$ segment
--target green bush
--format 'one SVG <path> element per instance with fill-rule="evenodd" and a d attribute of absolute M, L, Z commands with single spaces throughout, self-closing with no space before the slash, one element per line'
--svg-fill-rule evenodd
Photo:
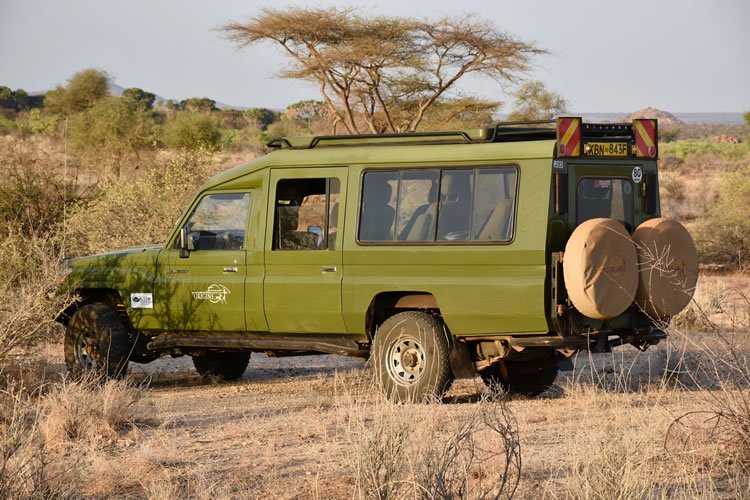
<path fill-rule="evenodd" d="M 182 149 L 195 150 L 202 149 L 210 151 L 215 151 L 221 149 L 222 135 L 217 118 L 207 113 L 180 112 L 164 126 L 163 135 L 164 141 L 168 146 Z"/>
<path fill-rule="evenodd" d="M 83 255 L 142 245 L 164 242 L 186 205 L 191 200 L 199 186 L 211 175 L 223 167 L 214 164 L 212 155 L 201 152 L 187 152 L 176 157 L 170 154 L 170 158 L 144 165 L 134 177 L 120 180 L 102 187 L 100 196 L 85 206 L 72 210 L 67 222 L 67 251 L 72 255 Z"/>
<path fill-rule="evenodd" d="M 702 259 L 705 263 L 717 264 L 731 267 L 738 266 L 744 268 L 750 267 L 750 165 L 746 164 L 735 171 L 725 174 L 722 180 L 719 200 L 711 211 L 710 215 L 700 226 L 697 243 Z"/>
<path fill-rule="evenodd" d="M 60 121 L 60 115 L 55 115 L 43 114 L 40 109 L 32 109 L 25 117 L 18 121 L 19 127 L 29 132 L 36 134 L 52 135 L 56 130 Z"/>
<path fill-rule="evenodd" d="M 73 75 L 68 82 L 68 85 L 64 87 L 60 85 L 46 94 L 44 102 L 45 110 L 51 113 L 70 114 L 82 111 L 92 106 L 98 101 L 110 95 L 109 88 L 109 76 L 106 72 L 94 69 L 87 69 Z"/>
<path fill-rule="evenodd" d="M 109 97 L 101 100 L 85 111 L 72 117 L 69 123 L 69 133 L 71 144 L 78 151 L 96 150 L 100 151 L 104 150 L 118 154 L 156 146 L 156 135 L 155 124 L 149 113 L 137 106 L 135 102 L 115 97 Z"/>
<path fill-rule="evenodd" d="M 727 161 L 734 161 L 744 159 L 750 152 L 750 143 L 730 144 L 732 143 L 716 143 L 703 140 L 680 140 L 674 142 L 660 143 L 660 155 L 665 156 L 673 156 L 681 159 L 685 159 L 692 156 L 706 156 L 711 155 Z"/>
<path fill-rule="evenodd" d="M 16 122 L 12 120 L 7 118 L 0 114 L 0 135 L 5 135 L 14 132 L 17 128 Z"/>

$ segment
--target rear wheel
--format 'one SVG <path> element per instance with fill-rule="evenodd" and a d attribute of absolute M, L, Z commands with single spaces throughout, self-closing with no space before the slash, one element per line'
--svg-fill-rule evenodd
<path fill-rule="evenodd" d="M 89 373 L 118 379 L 126 374 L 132 346 L 130 340 L 130 334 L 128 326 L 118 311 L 108 305 L 101 303 L 96 303 L 81 307 L 72 316 L 67 326 L 64 341 L 64 351 L 65 361 L 69 372 L 73 378 L 80 378 Z"/>
<path fill-rule="evenodd" d="M 550 388 L 554 383 L 558 373 L 558 367 L 555 365 L 549 366 L 533 367 L 526 363 L 505 363 L 507 375 L 503 373 L 500 365 L 493 365 L 492 367 L 480 372 L 480 376 L 488 387 L 499 387 L 513 395 L 523 395 L 532 397 L 540 395 Z"/>
<path fill-rule="evenodd" d="M 442 396 L 451 386 L 453 377 L 449 359 L 450 343 L 448 334 L 440 320 L 427 313 L 411 311 L 396 314 L 387 319 L 377 330 L 373 344 L 372 361 L 374 365 L 376 378 L 383 393 L 390 400 L 401 402 L 421 402 Z"/>
<path fill-rule="evenodd" d="M 199 355 L 193 356 L 193 363 L 198 373 L 203 377 L 215 376 L 223 380 L 228 381 L 239 379 L 245 372 L 249 363 L 250 357 L 250 352 L 230 352 L 208 351 Z"/>

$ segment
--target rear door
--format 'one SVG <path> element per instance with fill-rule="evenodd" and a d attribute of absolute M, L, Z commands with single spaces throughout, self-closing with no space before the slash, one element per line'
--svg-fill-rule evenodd
<path fill-rule="evenodd" d="M 283 333 L 345 333 L 341 304 L 342 262 L 341 235 L 343 230 L 345 198 L 348 169 L 344 167 L 308 168 L 275 169 L 271 171 L 265 250 L 264 307 L 270 332 Z"/>

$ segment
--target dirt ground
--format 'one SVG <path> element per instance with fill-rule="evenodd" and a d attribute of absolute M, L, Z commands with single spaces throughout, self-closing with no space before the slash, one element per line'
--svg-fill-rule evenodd
<path fill-rule="evenodd" d="M 113 441 L 92 447 L 91 470 L 103 495 L 113 492 L 105 483 L 121 481 L 114 493 L 124 495 L 136 488 L 152 499 L 182 496 L 233 498 L 281 497 L 352 498 L 362 494 L 362 450 L 380 445 L 364 435 L 381 425 L 384 415 L 391 415 L 423 445 L 440 447 L 442 420 L 458 421 L 480 408 L 488 390 L 479 379 L 457 381 L 440 404 L 389 405 L 373 390 L 368 366 L 364 360 L 329 355 L 277 358 L 255 353 L 242 379 L 228 383 L 199 379 L 189 358 L 161 359 L 148 365 L 130 364 L 129 380 L 141 389 L 138 423 Z M 727 387 L 696 376 L 693 369 L 708 359 L 696 339 L 722 339 L 713 333 L 683 333 L 677 330 L 669 340 L 642 353 L 629 345 L 605 354 L 577 354 L 574 371 L 562 372 L 553 388 L 537 399 L 515 398 L 507 402 L 520 440 L 521 468 L 517 497 L 577 497 L 600 498 L 643 496 L 718 497 L 750 497 L 748 475 L 726 464 L 734 437 L 709 433 L 710 414 L 699 413 L 695 427 L 674 426 L 675 419 L 692 411 L 707 412 L 726 401 Z M 744 357 L 750 351 L 745 330 L 733 329 Z M 58 360 L 56 367 L 63 373 L 61 345 L 50 345 L 49 357 Z M 740 401 L 749 402 L 747 385 L 739 385 Z M 722 313 L 714 311 L 708 318 L 723 318 Z"/>

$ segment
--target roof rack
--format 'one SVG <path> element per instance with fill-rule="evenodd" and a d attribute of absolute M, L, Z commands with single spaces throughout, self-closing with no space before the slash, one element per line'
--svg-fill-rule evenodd
<path fill-rule="evenodd" d="M 401 144 L 415 145 L 438 144 L 468 144 L 541 140 L 555 140 L 554 120 L 531 121 L 498 122 L 494 127 L 470 130 L 427 132 L 415 132 L 384 134 L 330 135 L 307 137 L 292 137 L 276 138 L 267 143 L 268 148 L 303 150 L 319 147 L 340 147 L 370 145 L 375 146 L 389 146 Z M 536 125 L 548 125 L 543 127 L 533 127 Z"/>

